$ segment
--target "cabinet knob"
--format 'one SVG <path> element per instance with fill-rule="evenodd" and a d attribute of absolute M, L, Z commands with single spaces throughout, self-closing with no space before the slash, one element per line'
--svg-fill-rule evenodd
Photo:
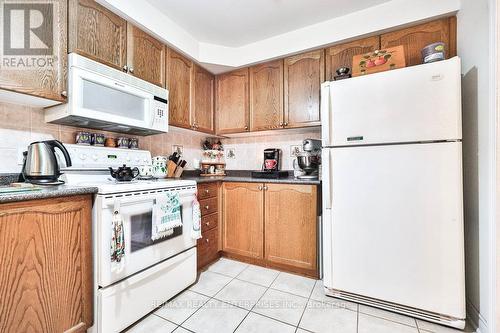
<path fill-rule="evenodd" d="M 209 194 L 209 189 L 205 189 L 205 193 L 208 194 Z"/>
<path fill-rule="evenodd" d="M 124 65 L 122 69 L 123 69 L 124 72 L 128 72 L 129 69 L 127 65 Z"/>
<path fill-rule="evenodd" d="M 262 188 L 264 187 L 260 186 L 258 188 L 260 191 L 264 189 Z"/>
<path fill-rule="evenodd" d="M 66 97 L 67 97 L 67 91 L 65 90 L 61 92 L 61 96 Z"/>
<path fill-rule="evenodd" d="M 289 125 L 287 124 L 289 123 L 285 122 L 283 124 L 285 127 Z"/>
<path fill-rule="evenodd" d="M 267 185 L 266 187 L 265 185 L 263 188 L 264 191 L 268 189 Z"/>
<path fill-rule="evenodd" d="M 130 67 L 129 72 L 133 74 L 134 72 L 134 68 Z"/>
<path fill-rule="evenodd" d="M 207 243 L 209 243 L 209 239 L 207 237 L 206 242 Z"/>
<path fill-rule="evenodd" d="M 244 129 L 248 131 L 249 127 L 247 126 L 246 125 Z"/>
<path fill-rule="evenodd" d="M 206 205 L 205 208 L 207 211 L 209 209 L 209 205 Z"/>
<path fill-rule="evenodd" d="M 207 222 L 205 223 L 207 227 L 208 226 L 210 225 L 210 222 Z"/>
<path fill-rule="evenodd" d="M 280 122 L 279 125 L 281 127 L 283 127 L 284 123 L 282 122 Z"/>

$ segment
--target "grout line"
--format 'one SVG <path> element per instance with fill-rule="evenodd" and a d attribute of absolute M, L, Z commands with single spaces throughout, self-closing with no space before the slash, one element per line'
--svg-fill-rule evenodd
<path fill-rule="evenodd" d="M 296 326 L 296 331 L 297 331 L 302 320 L 304 314 L 308 306 L 311 299 L 312 294 L 314 291 L 315 287 L 319 280 L 316 280 L 309 294 L 309 297 L 307 299 L 306 305 L 303 310 L 299 320 Z"/>
<path fill-rule="evenodd" d="M 214 299 L 214 296 L 223 289 L 232 281 L 234 280 L 234 277 L 233 277 L 221 288 L 212 296 L 206 295 L 199 292 L 197 292 L 197 293 L 209 298 L 208 299 L 208 300 L 201 306 L 197 309 L 183 321 L 182 322 L 179 326 L 182 326 L 183 329 L 184 327 L 182 325 L 187 321 L 195 314 L 201 309 L 209 302 Z M 229 277 L 228 276 L 214 272 L 211 272 L 217 274 L 227 277 Z"/>

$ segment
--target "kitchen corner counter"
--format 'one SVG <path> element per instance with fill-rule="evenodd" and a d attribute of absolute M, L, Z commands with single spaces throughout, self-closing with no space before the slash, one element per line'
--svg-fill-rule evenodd
<path fill-rule="evenodd" d="M 188 172 L 187 175 L 183 176 L 182 179 L 189 180 L 194 180 L 198 183 L 223 182 L 238 182 L 261 183 L 275 183 L 288 184 L 317 185 L 321 185 L 321 180 L 316 179 L 314 180 L 298 179 L 292 176 L 285 178 L 274 179 L 258 178 L 251 177 L 251 171 L 233 171 L 229 170 L 227 176 L 200 176 L 193 173 L 195 172 Z"/>
<path fill-rule="evenodd" d="M 98 191 L 97 187 L 81 187 L 62 185 L 56 186 L 44 186 L 41 190 L 11 193 L 0 194 L 0 204 L 3 203 L 16 202 L 20 201 L 37 200 L 51 198 L 70 196 L 88 194 L 94 194 Z"/>

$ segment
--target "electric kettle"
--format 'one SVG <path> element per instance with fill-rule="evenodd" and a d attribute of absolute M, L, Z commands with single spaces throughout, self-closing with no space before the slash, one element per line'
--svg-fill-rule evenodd
<path fill-rule="evenodd" d="M 55 148 L 58 148 L 63 154 L 66 163 L 66 167 L 71 167 L 71 159 L 67 150 L 61 142 L 57 140 L 49 140 L 47 141 L 40 141 L 31 143 L 28 147 L 28 150 L 24 152 L 24 163 L 22 172 L 26 182 L 38 184 L 42 184 L 58 182 L 58 179 L 61 174 L 56 155 Z"/>

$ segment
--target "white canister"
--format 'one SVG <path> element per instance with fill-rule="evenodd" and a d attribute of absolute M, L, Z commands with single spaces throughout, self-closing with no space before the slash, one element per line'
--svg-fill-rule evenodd
<path fill-rule="evenodd" d="M 152 160 L 152 174 L 154 177 L 161 178 L 165 178 L 167 174 L 166 166 L 167 160 L 167 158 L 163 156 L 154 156 Z"/>

